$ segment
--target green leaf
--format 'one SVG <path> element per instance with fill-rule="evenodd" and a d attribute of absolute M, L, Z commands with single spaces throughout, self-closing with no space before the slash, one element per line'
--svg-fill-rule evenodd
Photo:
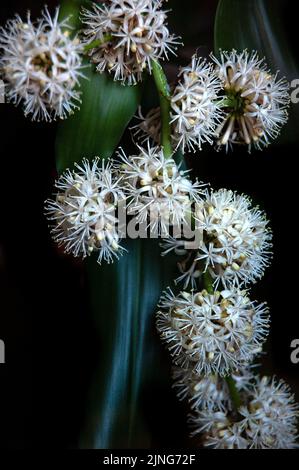
<path fill-rule="evenodd" d="M 171 386 L 168 370 L 168 357 L 161 354 L 161 343 L 155 328 L 155 313 L 162 290 L 172 283 L 176 271 L 175 260 L 171 257 L 161 258 L 158 240 L 138 240 L 129 240 L 128 247 L 129 253 L 125 254 L 118 262 L 104 267 L 98 266 L 94 259 L 90 260 L 88 267 L 91 302 L 98 337 L 99 361 L 89 396 L 85 424 L 80 441 L 80 448 L 148 448 L 151 444 L 153 431 L 150 427 L 144 406 L 146 391 L 155 390 L 156 395 L 151 399 L 155 401 L 163 401 L 163 393 L 170 391 Z M 160 415 L 156 417 L 155 427 L 164 426 Z M 153 406 L 158 409 L 159 404 Z"/>
<path fill-rule="evenodd" d="M 132 87 L 126 87 L 113 81 L 112 79 L 104 74 L 98 74 L 89 66 L 84 73 L 89 80 L 83 80 L 81 85 L 82 95 L 82 103 L 80 111 L 75 112 L 75 114 L 59 125 L 56 144 L 57 168 L 59 172 L 72 165 L 74 161 L 80 161 L 83 157 L 90 158 L 97 156 L 104 158 L 110 157 L 113 153 L 130 121 L 135 113 L 140 100 L 140 89 L 138 86 Z"/>
<path fill-rule="evenodd" d="M 279 70 L 282 76 L 285 76 L 290 83 L 295 78 L 299 77 L 299 71 L 294 52 L 293 45 L 289 43 L 285 26 L 281 20 L 284 6 L 284 0 L 273 0 L 270 2 L 267 0 L 248 0 L 244 1 L 236 0 L 220 0 L 218 4 L 216 15 L 214 33 L 214 46 L 216 56 L 219 52 L 219 49 L 226 50 L 236 49 L 240 51 L 246 48 L 249 50 L 256 50 L 261 58 L 265 57 L 267 63 L 273 73 Z M 290 143 L 298 140 L 298 129 L 299 109 L 298 105 L 291 104 L 289 122 L 285 125 L 279 138 L 277 143 Z"/>
<path fill-rule="evenodd" d="M 141 86 L 128 87 L 113 81 L 112 77 L 95 72 L 95 67 L 86 61 L 86 68 L 82 71 L 87 78 L 81 80 L 82 103 L 81 109 L 76 111 L 73 115 L 59 124 L 56 143 L 56 156 L 57 170 L 61 172 L 72 165 L 76 161 L 81 161 L 83 157 L 91 159 L 95 156 L 106 158 L 112 155 L 130 121 L 135 113 L 141 98 Z M 72 15 L 72 24 L 78 27 L 79 7 L 82 2 L 67 0 L 61 7 L 60 17 Z"/>
<path fill-rule="evenodd" d="M 86 315 L 92 312 L 97 336 L 97 341 L 94 348 L 97 362 L 94 372 L 94 381 L 90 389 L 85 418 L 85 424 L 82 430 L 79 444 L 81 448 L 90 448 L 149 447 L 155 434 L 162 428 L 160 415 L 166 411 L 160 408 L 163 403 L 163 389 L 170 393 L 169 366 L 168 354 L 163 355 L 166 359 L 164 363 L 161 354 L 163 350 L 154 326 L 156 305 L 162 291 L 176 275 L 175 261 L 171 261 L 171 257 L 161 258 L 158 240 L 127 240 L 128 253 L 112 265 L 98 265 L 95 258 L 90 258 L 87 263 L 87 274 L 90 293 L 90 310 L 86 301 Z M 87 67 L 86 72 L 88 80 L 82 81 L 82 104 L 81 111 L 59 125 L 56 146 L 57 167 L 60 172 L 84 157 L 91 158 L 96 155 L 106 158 L 112 154 L 129 122 L 136 110 L 140 97 L 140 86 L 126 87 L 112 81 L 109 76 L 96 74 L 91 67 Z M 150 392 L 150 400 L 155 399 L 156 417 L 149 416 L 145 403 Z M 73 11 L 68 1 L 67 13 L 78 14 L 78 2 L 73 1 Z M 155 430 L 151 428 L 149 422 L 154 420 Z M 152 397 L 152 390 L 157 390 L 157 396 Z"/>
<path fill-rule="evenodd" d="M 74 29 L 74 31 L 78 30 L 82 27 L 82 23 L 80 21 L 79 14 L 81 6 L 86 6 L 87 1 L 85 0 L 64 0 L 61 4 L 59 14 L 60 21 L 61 20 L 68 18 L 68 23 L 70 27 Z"/>

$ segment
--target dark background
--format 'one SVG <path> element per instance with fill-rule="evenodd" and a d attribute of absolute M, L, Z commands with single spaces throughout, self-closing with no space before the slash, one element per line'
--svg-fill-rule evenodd
<path fill-rule="evenodd" d="M 94 366 L 97 347 L 86 295 L 87 289 L 83 265 L 58 251 L 51 241 L 43 212 L 43 202 L 51 193 L 56 174 L 54 148 L 56 124 L 33 123 L 23 117 L 22 109 L 0 104 L 1 128 L 0 200 L 1 204 L 0 254 L 0 337 L 6 344 L 6 365 L 0 365 L 0 447 L 13 449 L 37 447 L 76 448 L 79 430 L 82 424 L 87 388 Z M 271 309 L 272 325 L 263 370 L 286 379 L 291 384 L 299 399 L 298 365 L 290 364 L 290 343 L 293 338 L 299 338 L 298 319 L 299 312 L 296 293 L 298 270 L 297 227 L 298 219 L 297 172 L 298 144 L 271 145 L 268 150 L 247 154 L 243 149 L 228 155 L 222 152 L 206 152 L 192 158 L 192 164 L 200 178 L 216 188 L 225 186 L 248 194 L 267 211 L 274 233 L 274 261 L 264 278 L 253 289 L 252 298 L 268 301 Z M 213 25 L 217 0 L 189 0 L 185 2 L 169 1 L 175 13 L 170 14 L 171 29 L 184 37 L 185 46 L 180 52 L 178 62 L 186 63 L 198 45 L 201 55 L 207 55 L 213 46 Z M 167 416 L 169 433 L 163 434 L 157 429 L 157 446 L 170 447 L 184 442 L 185 425 L 182 412 L 178 418 Z M 13 1 L 0 3 L 1 25 L 18 11 L 22 16 L 29 7 L 34 17 L 40 13 L 43 1 Z M 284 0 L 281 19 L 284 24 L 290 47 L 296 47 L 296 15 L 292 14 L 293 2 Z M 171 405 L 179 407 L 172 392 L 168 392 Z M 176 75 L 175 65 L 167 68 L 170 78 Z M 56 6 L 58 2 L 47 0 L 48 7 Z M 129 141 L 128 133 L 124 138 L 124 147 Z"/>

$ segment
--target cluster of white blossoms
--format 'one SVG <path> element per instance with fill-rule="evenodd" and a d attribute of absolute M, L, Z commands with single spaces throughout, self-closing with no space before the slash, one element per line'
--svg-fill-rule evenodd
<path fill-rule="evenodd" d="M 141 80 L 145 70 L 152 72 L 152 61 L 167 58 L 169 51 L 173 53 L 179 43 L 167 28 L 167 12 L 162 9 L 163 0 L 110 0 L 101 4 L 93 3 L 89 9 L 83 8 L 81 18 L 84 25 L 81 42 L 76 37 L 72 39 L 67 19 L 59 22 L 59 8 L 52 19 L 46 6 L 39 20 L 32 23 L 29 12 L 25 22 L 18 15 L 0 30 L 0 70 L 7 86 L 7 98 L 16 104 L 23 103 L 25 116 L 31 115 L 33 120 L 64 119 L 80 106 L 79 79 L 83 79 L 81 53 L 88 53 L 100 73 L 108 71 L 118 80 L 131 85 Z M 288 84 L 284 78 L 279 79 L 277 73 L 273 75 L 255 52 L 250 53 L 245 50 L 240 53 L 234 50 L 230 52 L 220 52 L 220 58 L 211 55 L 212 64 L 194 55 L 189 66 L 182 68 L 178 76 L 178 84 L 172 88 L 170 103 L 170 120 L 173 150 L 180 148 L 183 152 L 200 150 L 205 142 L 212 144 L 217 141 L 218 146 L 230 147 L 233 143 L 247 145 L 250 152 L 252 147 L 261 148 L 277 137 L 288 116 L 287 109 L 290 101 Z M 140 119 L 135 131 L 152 138 L 159 144 L 161 130 L 160 109 L 156 108 Z"/>
<path fill-rule="evenodd" d="M 139 147 L 140 154 L 127 157 L 123 151 L 118 155 L 122 161 L 120 172 L 123 176 L 124 186 L 128 200 L 128 215 L 134 215 L 138 224 L 144 224 L 152 230 L 164 234 L 168 234 L 170 225 L 180 226 L 187 219 L 191 212 L 192 203 L 199 202 L 202 194 L 200 182 L 192 183 L 188 176 L 187 172 L 181 171 L 173 159 L 171 158 L 166 159 L 163 152 L 160 148 L 156 147 L 151 148 L 148 143 L 147 149 Z"/>
<path fill-rule="evenodd" d="M 182 292 L 176 297 L 171 290 L 165 292 L 160 301 L 160 309 L 157 313 L 157 328 L 162 340 L 166 345 L 172 356 L 174 363 L 183 368 L 191 368 L 195 373 L 204 375 L 217 374 L 224 376 L 230 372 L 241 368 L 252 360 L 254 356 L 261 352 L 261 347 L 268 333 L 269 323 L 268 309 L 266 305 L 253 302 L 248 298 L 246 291 L 241 291 L 235 288 L 220 292 L 216 291 L 210 294 L 205 290 L 198 292 Z"/>
<path fill-rule="evenodd" d="M 186 257 L 179 267 L 186 285 L 190 283 L 194 288 L 199 281 L 204 290 L 181 291 L 176 297 L 169 288 L 161 298 L 157 315 L 157 330 L 170 353 L 174 364 L 173 372 L 174 388 L 180 400 L 187 399 L 191 409 L 188 422 L 192 430 L 191 436 L 201 434 L 201 443 L 207 447 L 228 449 L 259 448 L 298 448 L 297 422 L 299 407 L 295 403 L 288 387 L 284 382 L 266 378 L 261 379 L 252 372 L 253 362 L 262 352 L 262 347 L 268 334 L 270 320 L 267 305 L 251 301 L 246 290 L 239 289 L 242 285 L 260 278 L 270 259 L 271 235 L 265 215 L 257 208 L 252 208 L 251 201 L 245 196 L 224 189 L 215 192 L 205 191 L 205 196 L 194 206 L 194 218 L 201 237 L 195 239 L 195 247 L 188 248 L 186 240 L 170 238 L 165 242 L 167 252 L 172 250 Z"/>
<path fill-rule="evenodd" d="M 99 159 L 95 158 L 91 163 L 84 159 L 81 165 L 75 163 L 76 169 L 72 171 L 68 170 L 62 175 L 56 183 L 57 193 L 55 199 L 46 201 L 46 215 L 53 225 L 52 232 L 54 240 L 60 245 L 62 245 L 67 253 L 71 253 L 76 257 L 80 256 L 84 258 L 94 252 L 98 252 L 98 263 L 104 260 L 110 263 L 114 257 L 118 258 L 124 250 L 120 245 L 120 229 L 116 212 L 118 207 L 126 199 L 120 185 L 120 181 L 111 164 L 99 163 Z"/>
<path fill-rule="evenodd" d="M 278 136 L 282 126 L 287 120 L 289 97 L 287 82 L 269 71 L 257 53 L 229 51 L 220 53 L 220 58 L 211 55 L 211 64 L 194 55 L 190 65 L 181 69 L 177 83 L 169 88 L 162 71 L 154 74 L 161 101 L 161 108 L 152 109 L 144 118 L 139 110 L 140 123 L 135 128 L 135 134 L 149 137 L 159 146 L 139 149 L 137 155 L 127 156 L 121 149 L 117 165 L 96 158 L 91 161 L 85 159 L 72 170 L 65 171 L 55 184 L 57 190 L 53 198 L 46 201 L 45 208 L 54 240 L 68 253 L 85 258 L 95 251 L 98 262 L 111 262 L 125 251 L 120 243 L 125 228 L 119 212 L 134 217 L 134 232 L 149 229 L 164 238 L 165 254 L 172 251 L 183 257 L 178 265 L 185 290 L 176 295 L 169 288 L 161 297 L 157 314 L 156 327 L 172 358 L 174 386 L 179 400 L 187 399 L 193 412 L 188 417 L 195 436 L 201 432 L 203 445 L 214 448 L 295 448 L 297 438 L 296 423 L 299 408 L 285 382 L 264 377 L 260 379 L 252 371 L 252 363 L 261 352 L 269 330 L 270 319 L 267 304 L 251 301 L 244 286 L 261 278 L 271 258 L 272 236 L 264 212 L 252 206 L 250 198 L 226 189 L 209 191 L 198 181 L 192 182 L 187 172 L 181 170 L 172 156 L 167 157 L 160 145 L 184 152 L 201 150 L 204 142 L 228 149 L 235 144 L 261 149 Z M 167 11 L 162 10 L 164 0 L 105 0 L 82 9 L 81 19 L 84 26 L 80 40 L 72 35 L 67 19 L 59 22 L 59 8 L 52 19 L 46 6 L 41 18 L 33 23 L 29 12 L 25 22 L 18 15 L 0 30 L 0 72 L 6 84 L 7 98 L 16 104 L 23 103 L 25 116 L 31 115 L 32 119 L 49 121 L 69 116 L 80 104 L 79 81 L 83 78 L 81 54 L 88 54 L 99 73 L 108 72 L 124 84 L 133 85 L 142 80 L 143 71 L 156 71 L 159 66 L 156 62 L 174 52 L 179 42 L 167 29 Z M 196 235 L 193 240 L 187 238 L 190 232 Z M 191 229 L 188 235 L 183 229 L 187 227 Z M 189 284 L 193 288 L 189 293 L 186 289 Z"/>
<path fill-rule="evenodd" d="M 123 249 L 119 246 L 119 238 L 124 235 L 124 225 L 127 221 L 126 215 L 133 217 L 134 231 L 139 225 L 139 231 L 143 229 L 146 237 L 148 228 L 156 234 L 168 234 L 171 227 L 180 227 L 190 215 L 194 204 L 200 200 L 202 192 L 200 183 L 191 181 L 185 171 L 180 171 L 178 166 L 172 158 L 166 159 L 162 150 L 157 147 L 152 149 L 149 145 L 147 149 L 139 147 L 140 154 L 127 157 L 123 151 L 119 152 L 120 161 L 106 166 L 103 161 L 100 167 L 98 158 L 91 163 L 84 159 L 81 166 L 75 163 L 76 169 L 72 171 L 68 170 L 61 176 L 56 184 L 58 191 L 55 199 L 46 201 L 46 210 L 48 217 L 53 223 L 52 231 L 54 238 L 59 244 L 64 246 L 66 252 L 85 257 L 95 251 L 99 252 L 99 263 L 103 259 L 109 262 L 115 257 L 122 253 Z M 123 222 L 119 221 L 119 209 L 124 217 Z M 128 234 L 130 237 L 130 229 L 128 225 Z"/>
<path fill-rule="evenodd" d="M 164 0 L 111 0 L 100 5 L 93 2 L 92 9 L 83 9 L 82 16 L 82 21 L 85 25 L 83 42 L 89 47 L 92 61 L 97 64 L 97 70 L 102 73 L 106 70 L 114 75 L 114 79 L 133 84 L 142 79 L 142 75 L 145 70 L 152 71 L 151 61 L 167 57 L 169 52 L 173 53 L 176 47 L 177 41 L 175 37 L 169 33 L 166 23 L 167 13 L 161 9 Z"/>
<path fill-rule="evenodd" d="M 204 142 L 213 143 L 212 136 L 222 116 L 220 107 L 217 101 L 218 95 L 221 85 L 220 81 L 213 69 L 213 66 L 195 55 L 192 59 L 191 65 L 182 69 L 179 75 L 180 80 L 172 95 L 171 102 L 171 119 L 173 138 L 176 148 L 180 147 L 184 153 L 186 146 L 188 150 L 201 149 Z"/>
<path fill-rule="evenodd" d="M 208 271 L 216 286 L 221 282 L 224 286 L 233 284 L 238 285 L 247 284 L 261 278 L 271 258 L 272 237 L 265 214 L 257 208 L 253 208 L 251 201 L 247 196 L 237 194 L 230 190 L 222 189 L 217 191 L 206 191 L 205 197 L 195 205 L 195 211 L 196 229 L 199 236 L 194 248 L 189 250 L 184 239 L 170 237 L 164 241 L 164 255 L 173 250 L 180 255 L 184 255 L 185 259 L 179 264 L 182 274 L 178 280 L 185 280 L 185 287 L 190 283 L 194 288 L 201 272 Z"/>
<path fill-rule="evenodd" d="M 214 56 L 211 56 L 216 65 L 216 72 L 223 85 L 223 109 L 225 117 L 216 131 L 219 145 L 244 144 L 248 146 L 250 151 L 252 146 L 259 148 L 266 146 L 279 135 L 281 127 L 288 119 L 287 109 L 290 101 L 289 92 L 289 85 L 285 79 L 279 79 L 268 70 L 263 60 L 259 59 L 256 52 L 249 53 L 245 49 L 241 54 L 234 50 L 230 52 L 221 52 L 219 60 Z"/>
<path fill-rule="evenodd" d="M 170 121 L 172 146 L 174 150 L 180 149 L 184 154 L 186 150 L 195 151 L 202 148 L 202 144 L 206 142 L 212 144 L 214 135 L 217 127 L 221 121 L 222 113 L 220 103 L 220 99 L 218 95 L 221 88 L 221 83 L 214 70 L 213 65 L 208 63 L 200 57 L 193 56 L 191 64 L 189 66 L 182 68 L 179 74 L 179 82 L 172 92 L 170 104 L 171 108 L 170 113 Z M 160 140 L 161 128 L 160 111 L 160 107 L 150 110 L 144 117 L 139 109 L 138 124 L 133 127 L 134 135 L 142 141 L 149 137 L 157 144 Z"/>
<path fill-rule="evenodd" d="M 192 367 L 186 369 L 174 366 L 172 376 L 174 381 L 173 386 L 176 391 L 179 400 L 188 400 L 192 409 L 197 410 L 203 409 L 222 410 L 233 410 L 233 405 L 229 389 L 226 379 L 216 374 L 202 375 L 196 373 Z M 231 376 L 235 383 L 237 391 L 242 394 L 251 392 L 254 375 L 252 371 L 252 367 L 244 367 L 232 372 Z"/>
<path fill-rule="evenodd" d="M 52 19 L 46 7 L 40 19 L 33 24 L 29 12 L 25 22 L 18 15 L 7 23 L 6 28 L 0 28 L 0 71 L 6 84 L 7 98 L 15 104 L 22 103 L 25 115 L 31 115 L 32 120 L 43 120 L 50 121 L 57 118 L 65 118 L 80 106 L 80 94 L 77 89 L 82 72 L 80 51 L 81 47 L 77 38 L 71 39 L 67 20 L 58 22 L 59 8 Z"/>
<path fill-rule="evenodd" d="M 288 118 L 287 108 L 290 100 L 288 83 L 284 78 L 278 79 L 278 74 L 272 75 L 262 60 L 258 58 L 256 51 L 250 54 L 245 50 L 239 54 L 234 50 L 230 52 L 220 52 L 220 60 L 212 55 L 213 63 L 208 63 L 194 56 L 190 65 L 182 69 L 179 75 L 179 83 L 173 90 L 171 100 L 171 120 L 172 142 L 173 148 L 180 148 L 183 153 L 188 150 L 196 151 L 202 149 L 202 144 L 206 142 L 228 148 L 235 144 L 247 145 L 249 151 L 254 147 L 260 149 L 267 145 L 279 135 L 281 128 Z M 151 110 L 145 117 L 139 115 L 140 121 L 136 127 L 136 134 L 146 135 L 157 141 L 161 128 L 159 120 L 159 108 Z"/>
<path fill-rule="evenodd" d="M 267 377 L 256 378 L 255 386 L 248 395 L 245 404 L 240 407 L 237 415 L 228 411 L 214 411 L 210 409 L 200 410 L 190 416 L 190 423 L 194 430 L 193 435 L 204 432 L 204 445 L 211 448 L 230 449 L 244 449 L 248 448 L 265 449 L 287 449 L 298 448 L 297 441 L 298 437 L 296 425 L 298 417 L 298 407 L 287 385 L 281 380 L 271 379 Z"/>

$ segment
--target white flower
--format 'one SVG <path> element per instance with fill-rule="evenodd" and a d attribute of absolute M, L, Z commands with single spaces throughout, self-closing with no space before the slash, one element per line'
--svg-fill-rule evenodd
<path fill-rule="evenodd" d="M 251 200 L 246 195 L 239 195 L 230 190 L 223 189 L 213 192 L 206 192 L 206 197 L 195 205 L 195 214 L 197 229 L 202 235 L 198 248 L 188 253 L 188 259 L 180 264 L 182 275 L 178 280 L 185 280 L 185 286 L 190 282 L 194 286 L 199 273 L 207 270 L 214 280 L 216 286 L 221 282 L 224 286 L 232 284 L 240 285 L 255 281 L 262 277 L 265 269 L 268 265 L 271 257 L 271 232 L 268 227 L 268 223 L 263 212 L 256 208 L 252 208 Z M 165 254 L 174 249 L 179 254 L 187 254 L 184 240 L 168 238 L 164 243 Z"/>
<path fill-rule="evenodd" d="M 210 294 L 204 290 L 200 292 L 182 292 L 176 297 L 170 290 L 165 292 L 159 304 L 160 309 L 157 314 L 157 328 L 162 340 L 166 345 L 172 356 L 174 363 L 184 368 L 192 368 L 195 373 L 204 375 L 217 374 L 224 376 L 233 371 L 239 369 L 252 360 L 255 355 L 261 351 L 261 347 L 267 336 L 269 324 L 268 310 L 265 304 L 260 304 L 250 301 L 246 292 L 233 288 L 225 291 Z"/>
<path fill-rule="evenodd" d="M 229 414 L 224 411 L 214 411 L 210 409 L 206 409 L 198 412 L 193 415 L 190 415 L 189 420 L 189 424 L 194 430 L 191 435 L 195 435 L 199 433 L 203 433 L 203 444 L 205 447 L 209 447 L 217 449 L 247 449 L 249 446 L 249 442 L 245 435 L 243 437 L 243 430 L 241 425 L 231 422 L 227 415 Z"/>
<path fill-rule="evenodd" d="M 83 159 L 81 166 L 75 163 L 76 169 L 72 171 L 68 170 L 60 177 L 55 186 L 58 190 L 55 200 L 46 200 L 46 213 L 49 220 L 53 222 L 52 234 L 55 241 L 64 246 L 65 252 L 72 253 L 75 257 L 80 256 L 84 258 L 94 252 L 98 252 L 98 263 L 104 260 L 109 263 L 114 257 L 118 258 L 124 250 L 119 244 L 120 237 L 116 209 L 124 200 L 124 195 L 119 186 L 119 181 L 115 176 L 110 163 L 106 164 L 103 160 L 100 167 L 99 159 L 95 158 L 92 163 Z"/>
<path fill-rule="evenodd" d="M 217 95 L 221 87 L 221 83 L 217 76 L 213 70 L 213 66 L 200 58 L 194 56 L 190 66 L 181 69 L 179 76 L 180 80 L 178 84 L 171 93 L 171 135 L 172 145 L 174 149 L 180 148 L 183 153 L 187 150 L 192 150 L 201 149 L 204 142 L 208 142 L 212 145 L 216 127 L 219 122 L 222 115 L 220 107 L 218 103 L 220 101 Z M 160 142 L 161 126 L 160 107 L 150 110 L 144 117 L 139 108 L 138 124 L 133 127 L 134 134 L 137 138 L 141 138 L 141 143 L 149 137 L 157 144 Z"/>
<path fill-rule="evenodd" d="M 295 441 L 297 438 L 297 430 L 298 406 L 295 402 L 294 397 L 291 393 L 288 385 L 282 380 L 278 381 L 274 378 L 264 377 L 261 380 L 257 381 L 255 389 L 246 406 L 240 407 L 240 413 L 244 418 L 244 425 L 246 422 L 246 434 L 248 439 L 252 442 L 251 447 L 256 448 L 292 448 L 296 446 Z"/>
<path fill-rule="evenodd" d="M 159 145 L 161 141 L 161 112 L 160 107 L 154 108 L 149 111 L 145 116 L 142 113 L 141 107 L 139 105 L 138 111 L 138 115 L 134 116 L 139 120 L 137 124 L 131 127 L 134 136 L 141 144 L 151 139 L 155 145 Z"/>
<path fill-rule="evenodd" d="M 169 33 L 166 23 L 167 13 L 161 9 L 163 0 L 111 0 L 106 4 L 98 5 L 93 3 L 91 10 L 83 8 L 82 21 L 86 26 L 84 43 L 90 45 L 97 40 L 101 43 L 91 49 L 90 54 L 93 62 L 97 64 L 97 70 L 102 73 L 106 70 L 114 74 L 114 80 L 120 80 L 129 84 L 134 84 L 142 79 L 142 72 L 146 69 L 151 73 L 151 60 L 167 57 L 169 52 L 173 52 L 177 43 L 175 37 Z"/>
<path fill-rule="evenodd" d="M 263 60 L 259 59 L 256 52 L 249 53 L 245 50 L 239 54 L 234 50 L 230 52 L 221 52 L 219 60 L 213 56 L 212 57 L 216 65 L 216 70 L 223 85 L 224 94 L 223 98 L 223 110 L 226 116 L 216 131 L 219 139 L 218 144 L 228 146 L 232 144 L 247 144 L 250 152 L 252 146 L 260 149 L 268 144 L 279 135 L 281 128 L 288 118 L 287 108 L 290 100 L 288 91 L 289 87 L 285 79 L 279 79 L 268 70 Z"/>
<path fill-rule="evenodd" d="M 79 78 L 83 76 L 80 71 L 82 67 L 80 53 L 81 47 L 78 40 L 70 38 L 67 20 L 58 23 L 59 8 L 52 19 L 46 7 L 41 18 L 36 23 L 32 23 L 29 12 L 25 22 L 18 16 L 12 20 L 8 21 L 6 28 L 0 28 L 0 48 L 2 52 L 0 60 L 0 68 L 7 86 L 7 98 L 15 104 L 23 103 L 24 113 L 32 116 L 32 120 L 43 120 L 50 121 L 57 118 L 66 118 L 74 109 L 79 108 L 80 100 L 80 93 L 75 89 L 79 84 Z"/>
<path fill-rule="evenodd" d="M 213 66 L 200 58 L 194 56 L 190 66 L 183 68 L 179 74 L 180 80 L 172 95 L 171 102 L 171 119 L 173 138 L 177 148 L 181 147 L 182 151 L 201 149 L 204 142 L 212 143 L 216 127 L 221 117 L 220 107 L 217 103 L 218 93 L 221 87 L 221 82 L 213 70 Z"/>
<path fill-rule="evenodd" d="M 157 147 L 151 148 L 148 144 L 148 148 L 144 149 L 138 146 L 141 154 L 128 157 L 122 151 L 119 155 L 123 163 L 121 170 L 124 178 L 124 182 L 126 189 L 126 193 L 129 199 L 128 209 L 128 213 L 136 216 L 136 221 L 141 224 L 145 222 L 150 229 L 159 233 L 168 234 L 170 225 L 180 226 L 186 219 L 191 210 L 192 203 L 200 200 L 201 186 L 199 182 L 192 183 L 185 171 L 180 171 L 178 166 L 172 158 L 165 159 L 163 151 Z"/>
<path fill-rule="evenodd" d="M 176 391 L 177 395 L 180 400 L 188 399 L 192 409 L 208 409 L 225 411 L 227 409 L 231 410 L 233 407 L 228 386 L 226 380 L 218 375 L 212 375 L 204 376 L 197 373 L 190 367 L 186 369 L 178 367 L 174 367 L 173 371 L 174 387 Z M 250 391 L 252 387 L 251 383 L 254 376 L 249 367 L 245 367 L 232 373 L 232 377 L 236 384 L 238 392 Z"/>
<path fill-rule="evenodd" d="M 228 412 L 214 412 L 209 409 L 199 411 L 190 417 L 190 423 L 194 429 L 193 435 L 201 432 L 205 432 L 205 445 L 214 448 L 246 448 L 269 449 L 285 449 L 298 448 L 297 440 L 298 436 L 297 432 L 298 406 L 295 402 L 288 386 L 284 381 L 263 377 L 262 379 L 256 378 L 256 385 L 252 392 L 248 394 L 247 399 L 245 404 L 239 408 L 239 419 L 235 414 Z"/>

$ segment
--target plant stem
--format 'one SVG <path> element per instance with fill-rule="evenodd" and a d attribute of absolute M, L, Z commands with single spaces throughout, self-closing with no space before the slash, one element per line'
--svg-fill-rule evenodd
<path fill-rule="evenodd" d="M 226 376 L 225 379 L 229 389 L 231 399 L 233 403 L 236 410 L 238 410 L 241 404 L 241 401 L 239 393 L 237 389 L 236 384 L 232 376 Z"/>
<path fill-rule="evenodd" d="M 169 85 L 163 69 L 158 61 L 152 60 L 152 66 L 153 74 L 155 82 L 159 95 L 160 100 L 161 122 L 161 145 L 163 148 L 165 158 L 170 158 L 173 152 L 171 144 L 171 138 L 170 115 L 170 100 L 171 98 Z"/>
<path fill-rule="evenodd" d="M 203 281 L 204 287 L 209 294 L 213 294 L 214 293 L 213 280 L 209 272 L 207 271 L 206 270 L 203 274 Z"/>
<path fill-rule="evenodd" d="M 231 375 L 225 377 L 226 383 L 227 383 L 231 399 L 236 410 L 238 410 L 241 404 L 241 399 L 238 391 L 236 385 L 235 381 Z M 207 271 L 203 273 L 203 281 L 204 287 L 207 291 L 209 294 L 213 294 L 215 290 L 213 286 L 213 280 L 209 272 Z"/>
<path fill-rule="evenodd" d="M 103 39 L 97 39 L 88 44 L 84 46 L 84 51 L 85 53 L 108 42 L 112 39 L 112 35 L 111 34 L 107 34 L 103 36 Z"/>

